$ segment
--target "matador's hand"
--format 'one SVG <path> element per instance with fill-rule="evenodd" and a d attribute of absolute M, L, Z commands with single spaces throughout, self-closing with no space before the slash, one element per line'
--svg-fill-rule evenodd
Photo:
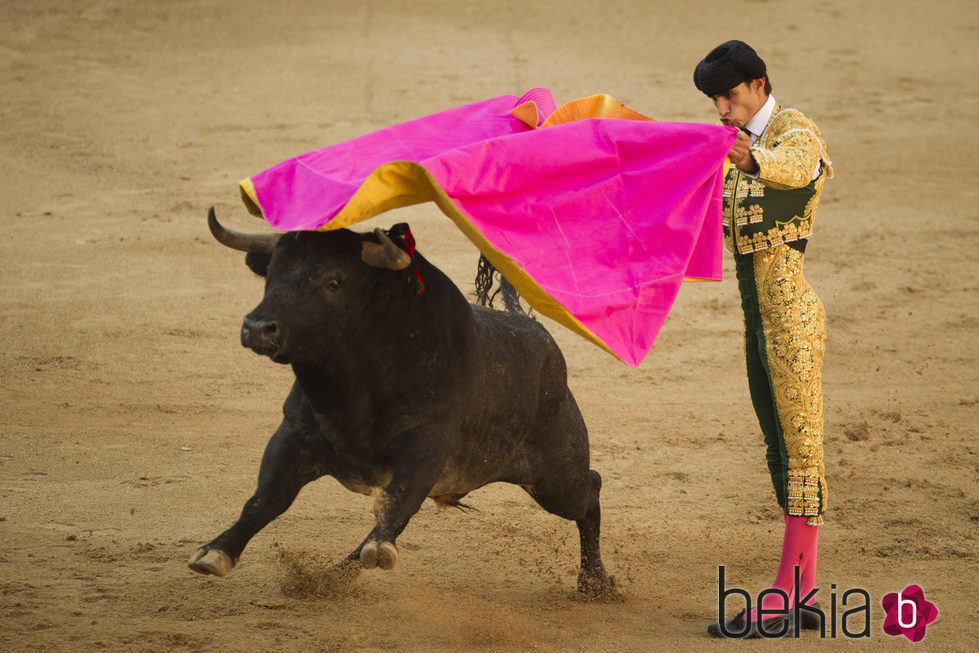
<path fill-rule="evenodd" d="M 737 139 L 734 143 L 728 155 L 732 163 L 741 171 L 753 174 L 758 171 L 758 166 L 751 154 L 750 149 L 750 140 L 748 135 L 742 131 L 738 133 Z"/>

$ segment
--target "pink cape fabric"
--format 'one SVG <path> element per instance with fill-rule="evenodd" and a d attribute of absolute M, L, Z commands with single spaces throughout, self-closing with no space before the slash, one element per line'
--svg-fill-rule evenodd
<path fill-rule="evenodd" d="M 537 128 L 512 115 L 511 110 L 529 100 L 536 103 L 540 124 L 555 108 L 547 90 L 535 89 L 523 97 L 501 96 L 413 120 L 286 160 L 250 179 L 258 207 L 271 226 L 280 231 L 327 229 L 372 172 L 390 162 L 413 161 L 425 169 L 482 238 L 472 238 L 482 250 L 488 246 L 512 260 L 546 294 L 625 363 L 637 367 L 652 346 L 684 278 L 720 280 L 722 255 L 721 226 L 722 164 L 736 135 L 736 129 L 714 125 L 601 118 L 588 118 Z"/>

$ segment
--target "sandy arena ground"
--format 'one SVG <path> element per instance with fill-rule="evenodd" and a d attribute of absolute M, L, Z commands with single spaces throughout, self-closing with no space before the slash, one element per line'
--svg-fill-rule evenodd
<path fill-rule="evenodd" d="M 645 0 L 501 2 L 282 0 L 278 2 L 42 0 L 0 3 L 0 206 L 3 289 L 0 293 L 0 650 L 499 651 L 801 650 L 820 644 L 869 650 L 908 649 L 910 642 L 883 634 L 881 597 L 916 582 L 941 611 L 920 650 L 974 650 L 977 628 L 977 307 L 976 150 L 979 11 L 973 1 L 756 1 L 659 3 Z M 252 491 L 262 450 L 277 421 L 292 372 L 239 347 L 240 318 L 259 301 L 262 286 L 237 255 L 211 240 L 203 219 L 212 203 L 232 227 L 260 230 L 238 201 L 236 182 L 290 156 L 407 119 L 487 97 L 549 86 L 559 102 L 602 91 L 660 119 L 714 122 L 713 107 L 691 84 L 692 67 L 712 46 L 731 37 L 747 40 L 767 59 L 776 97 L 815 118 L 829 144 L 838 177 L 826 185 L 806 273 L 827 307 L 830 333 L 824 369 L 827 476 L 832 498 L 818 558 L 823 605 L 847 589 L 863 588 L 872 596 L 871 638 L 735 643 L 709 640 L 704 628 L 716 615 L 718 565 L 726 565 L 729 583 L 757 592 L 767 586 L 777 562 L 782 530 L 743 373 L 739 303 L 735 283 L 687 284 L 651 355 L 636 371 L 549 322 L 568 359 L 571 383 L 590 428 L 594 468 L 603 474 L 604 560 L 620 581 L 625 601 L 607 606 L 573 600 L 578 537 L 574 525 L 547 514 L 513 486 L 491 486 L 469 497 L 480 512 L 466 514 L 426 504 L 400 539 L 400 567 L 366 574 L 348 588 L 330 586 L 324 570 L 359 542 L 371 526 L 370 501 L 326 478 L 306 488 L 290 511 L 255 538 L 231 576 L 221 579 L 193 574 L 184 564 L 190 554 L 230 524 Z M 410 221 L 422 251 L 469 293 L 477 254 L 451 223 L 429 204 L 385 215 L 362 227 Z"/>

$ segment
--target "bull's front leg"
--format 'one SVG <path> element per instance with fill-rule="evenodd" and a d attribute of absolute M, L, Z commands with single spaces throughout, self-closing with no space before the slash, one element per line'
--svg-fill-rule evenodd
<path fill-rule="evenodd" d="M 444 448 L 437 440 L 412 433 L 399 436 L 391 479 L 387 486 L 377 491 L 374 496 L 374 509 L 376 525 L 359 549 L 359 557 L 362 567 L 366 569 L 377 567 L 387 570 L 397 565 L 398 553 L 395 544 L 396 539 L 430 494 L 442 471 L 445 459 Z"/>
<path fill-rule="evenodd" d="M 326 453 L 305 425 L 285 419 L 267 444 L 260 467 L 257 490 L 246 503 L 237 522 L 211 542 L 198 549 L 188 562 L 188 566 L 199 573 L 223 576 L 230 572 L 250 539 L 269 523 L 288 509 L 303 486 L 328 472 Z"/>

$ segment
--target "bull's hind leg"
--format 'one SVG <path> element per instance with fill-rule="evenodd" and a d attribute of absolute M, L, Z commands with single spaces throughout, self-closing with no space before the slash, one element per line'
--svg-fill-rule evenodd
<path fill-rule="evenodd" d="M 553 514 L 575 521 L 579 530 L 581 559 L 578 580 L 578 590 L 591 600 L 614 600 L 620 598 L 614 587 L 614 578 L 608 575 L 601 560 L 600 545 L 600 532 L 601 514 L 599 497 L 602 483 L 600 475 L 595 470 L 588 470 L 583 478 L 554 485 L 550 480 L 523 487 L 542 508 Z"/>
<path fill-rule="evenodd" d="M 600 493 L 602 482 L 600 475 L 595 470 L 589 470 L 587 474 L 588 480 L 591 485 L 588 508 L 584 517 L 575 521 L 579 529 L 581 554 L 581 567 L 578 580 L 578 590 L 586 594 L 598 598 L 617 598 L 618 596 L 614 589 L 614 578 L 607 574 L 601 559 L 600 548 L 601 513 L 600 504 Z"/>
<path fill-rule="evenodd" d="M 246 503 L 237 522 L 211 542 L 198 549 L 188 562 L 188 566 L 199 573 L 220 576 L 228 574 L 237 562 L 248 541 L 269 523 L 288 509 L 303 486 L 324 474 L 323 464 L 324 456 L 305 436 L 302 430 L 285 420 L 268 443 L 261 463 L 257 490 Z"/>

